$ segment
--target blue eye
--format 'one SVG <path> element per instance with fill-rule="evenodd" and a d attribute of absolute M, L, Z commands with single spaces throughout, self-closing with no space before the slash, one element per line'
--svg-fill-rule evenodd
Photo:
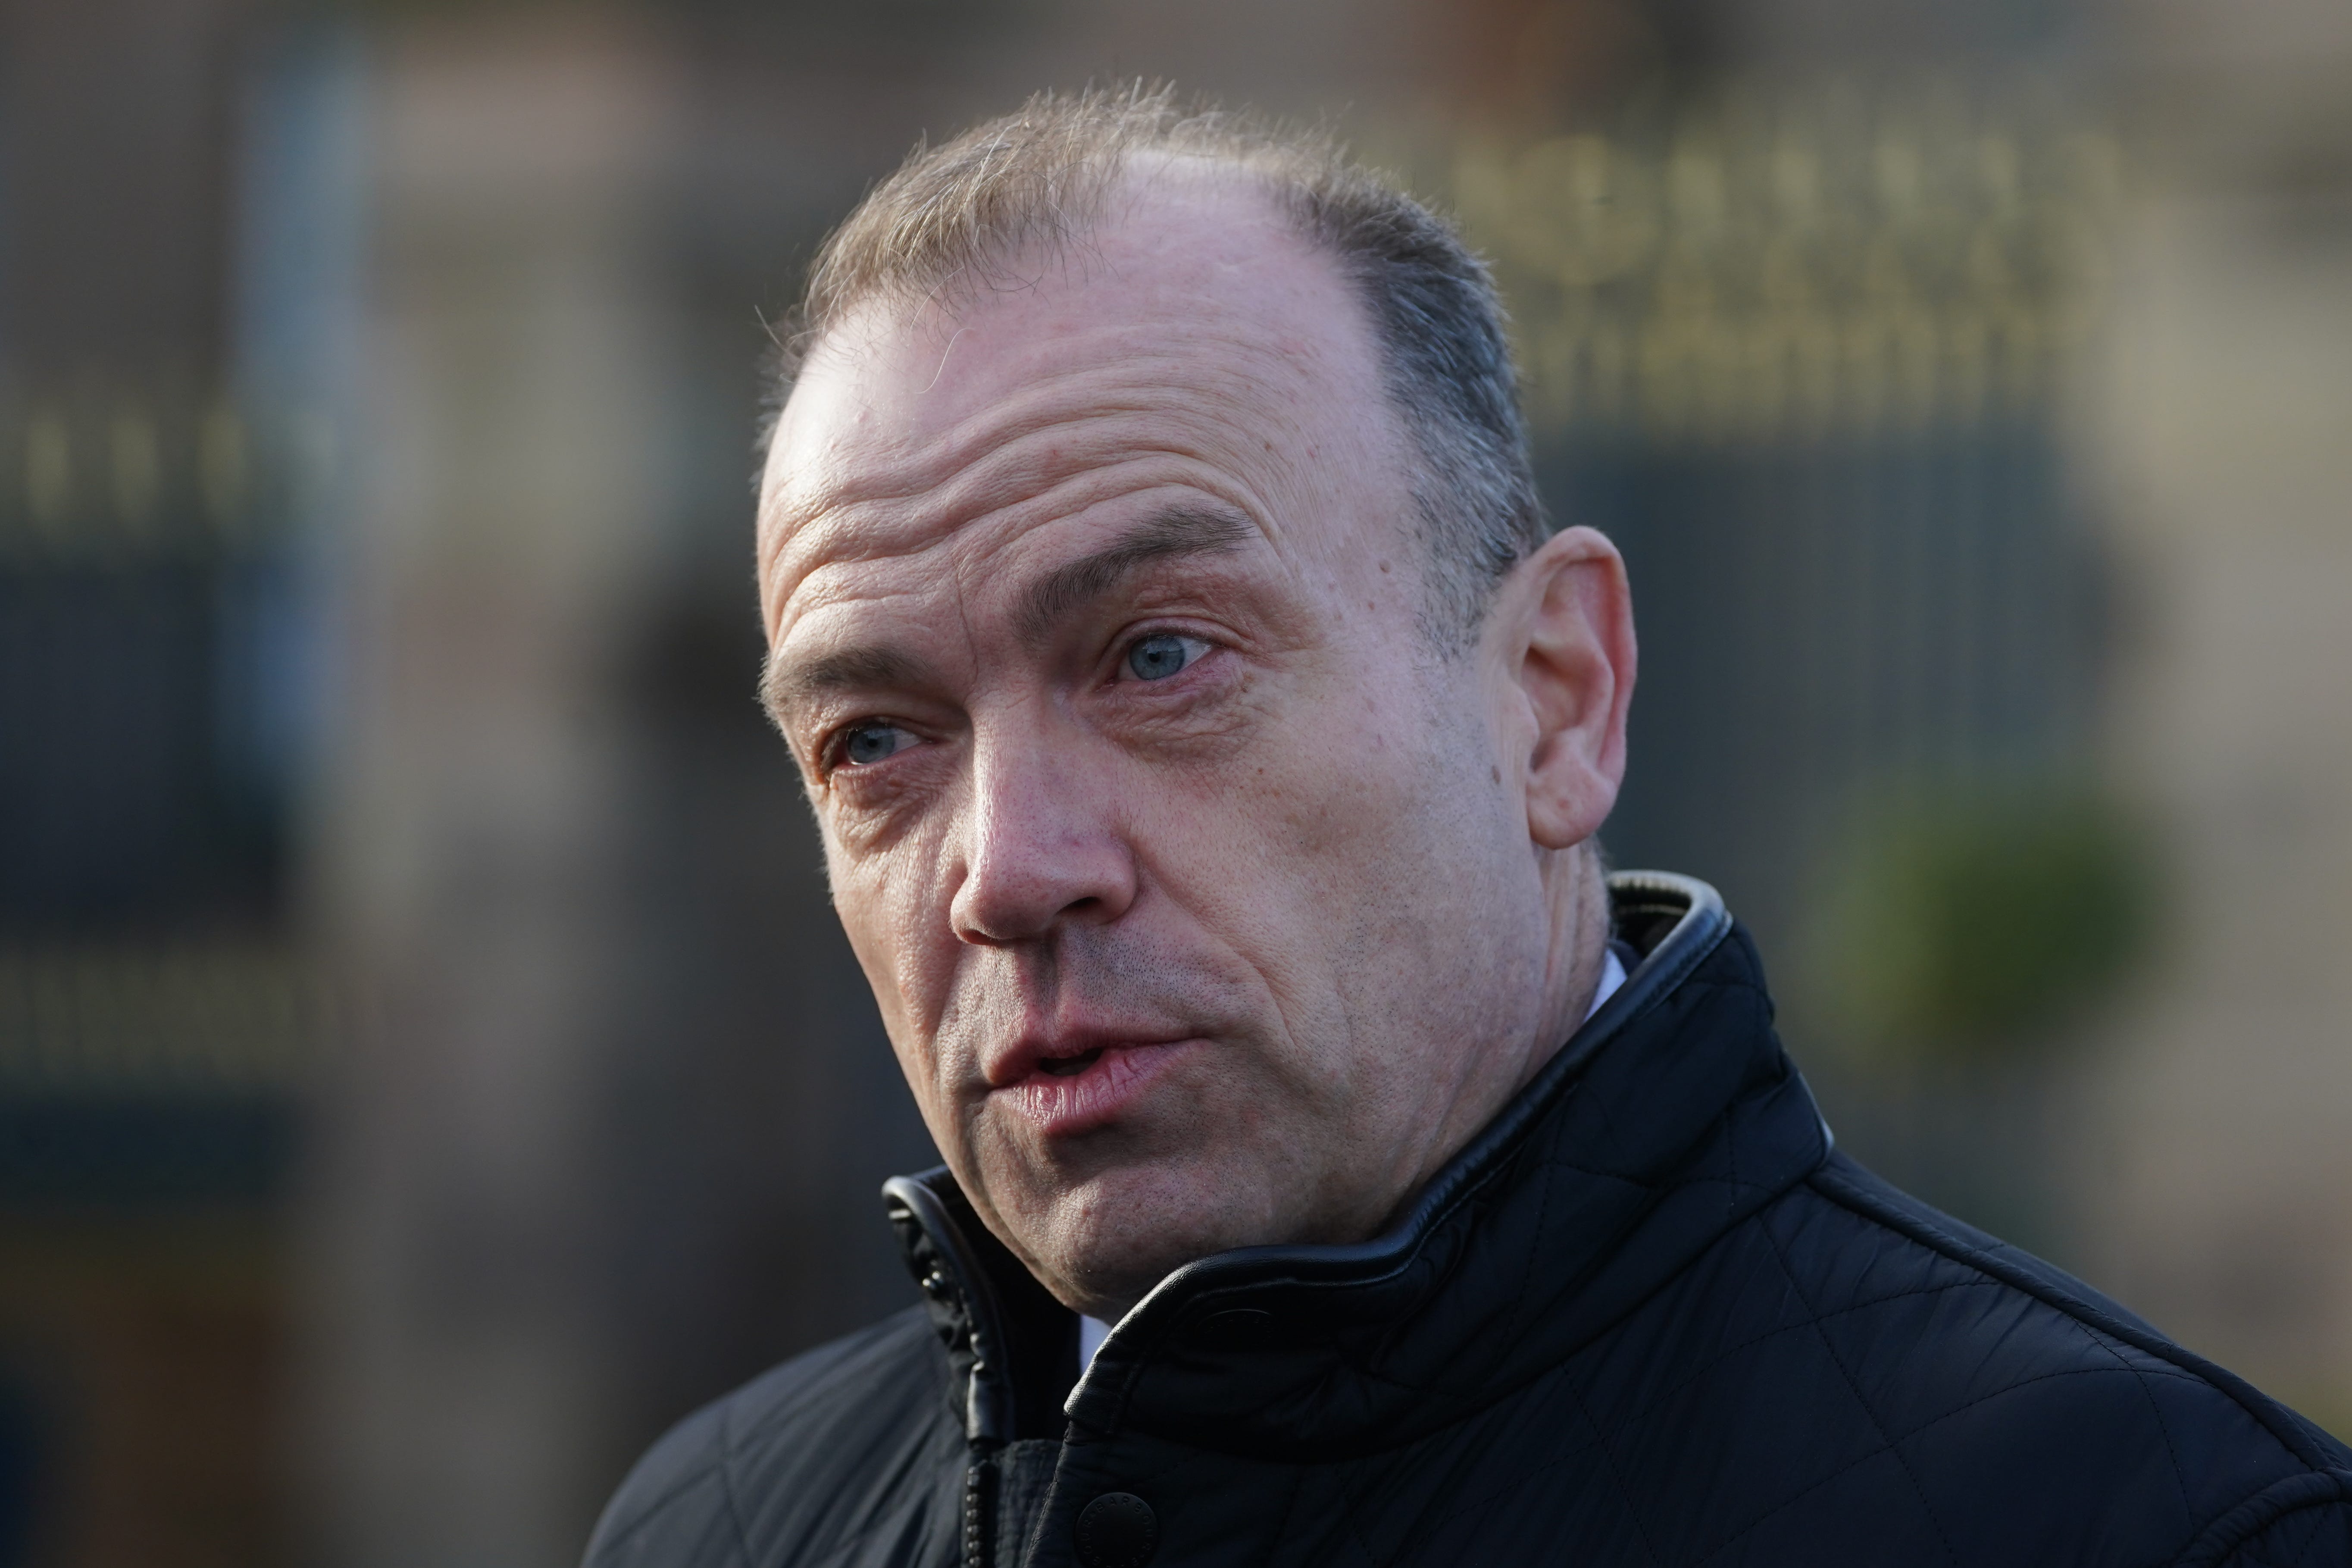
<path fill-rule="evenodd" d="M 1202 640 L 1171 634 L 1157 634 L 1139 640 L 1129 650 L 1126 661 L 1129 669 L 1139 679 L 1148 681 L 1164 679 L 1180 672 L 1207 650 L 1208 645 Z"/>
<path fill-rule="evenodd" d="M 844 736 L 841 756 L 851 766 L 862 766 L 881 761 L 913 743 L 914 737 L 896 725 L 880 722 L 870 722 L 853 727 Z"/>

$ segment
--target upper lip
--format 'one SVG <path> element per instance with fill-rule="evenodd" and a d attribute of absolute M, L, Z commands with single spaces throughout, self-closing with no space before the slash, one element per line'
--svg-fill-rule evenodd
<path fill-rule="evenodd" d="M 1008 1088 L 1027 1079 L 1047 1061 L 1065 1060 L 1113 1047 L 1168 1045 L 1191 1037 L 1187 1031 L 1145 1026 L 1090 1026 L 1056 1029 L 1029 1028 L 999 1050 L 991 1052 L 983 1066 L 983 1076 L 989 1089 Z"/>

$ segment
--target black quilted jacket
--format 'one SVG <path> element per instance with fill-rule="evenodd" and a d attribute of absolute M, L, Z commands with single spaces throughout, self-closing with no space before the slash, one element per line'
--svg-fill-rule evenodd
<path fill-rule="evenodd" d="M 1615 879 L 1619 935 L 1646 955 L 1632 978 L 1385 1237 L 1358 1247 L 1253 1249 L 1203 1259 L 1175 1273 L 1117 1327 L 1083 1378 L 1076 1377 L 1075 1324 L 981 1228 L 943 1171 L 889 1184 L 889 1207 L 929 1302 L 785 1364 L 684 1422 L 646 1455 L 611 1505 L 588 1552 L 592 1568 L 882 1568 L 886 1565 L 1661 1564 L 2352 1564 L 2352 1453 L 2059 1271 L 1910 1200 L 1838 1153 L 1776 1037 L 1754 949 L 1701 883 L 1639 874 Z"/>

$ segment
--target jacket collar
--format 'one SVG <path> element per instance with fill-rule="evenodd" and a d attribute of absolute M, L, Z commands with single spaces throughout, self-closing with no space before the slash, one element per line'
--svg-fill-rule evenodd
<path fill-rule="evenodd" d="M 1333 1457 L 1391 1446 L 1459 1419 L 1518 1387 L 1600 1332 L 1724 1232 L 1822 1163 L 1829 1143 L 1808 1091 L 1779 1047 L 1755 951 L 1706 884 L 1661 873 L 1622 873 L 1610 879 L 1616 933 L 1643 956 L 1627 981 L 1485 1130 L 1429 1184 L 1402 1221 L 1384 1236 L 1355 1246 L 1249 1247 L 1201 1259 L 1174 1271 L 1117 1325 L 1076 1387 L 1075 1323 L 979 1224 L 944 1168 L 886 1184 L 886 1200 L 961 1384 L 967 1434 L 981 1444 L 1044 1433 L 1040 1404 L 1064 1387 L 1069 1421 L 1096 1436 L 1136 1428 L 1212 1449 L 1299 1458 Z"/>

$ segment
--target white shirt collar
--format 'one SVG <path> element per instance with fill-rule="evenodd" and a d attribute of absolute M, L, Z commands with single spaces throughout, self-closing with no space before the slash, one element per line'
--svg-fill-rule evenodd
<path fill-rule="evenodd" d="M 1110 1331 L 1110 1324 L 1096 1318 L 1081 1315 L 1078 1325 L 1078 1357 L 1081 1373 L 1090 1366 L 1096 1353 Z"/>

